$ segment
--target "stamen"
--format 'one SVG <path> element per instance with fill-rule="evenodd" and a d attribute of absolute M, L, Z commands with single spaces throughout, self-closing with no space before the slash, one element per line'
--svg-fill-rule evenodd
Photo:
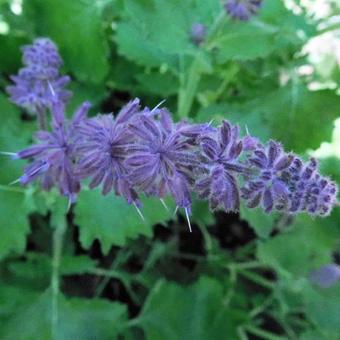
<path fill-rule="evenodd" d="M 67 212 L 69 212 L 73 203 L 72 197 L 70 196 L 69 195 L 68 203 Z"/>
<path fill-rule="evenodd" d="M 9 185 L 13 185 L 20 182 L 21 178 L 21 177 L 15 180 L 10 183 L 9 184 Z"/>
<path fill-rule="evenodd" d="M 54 90 L 49 80 L 47 81 L 48 83 L 48 85 L 51 92 L 54 97 L 56 95 Z"/>
<path fill-rule="evenodd" d="M 209 128 L 211 126 L 214 120 L 215 119 L 211 119 L 209 123 L 208 124 Z"/>
<path fill-rule="evenodd" d="M 169 210 L 169 209 L 164 200 L 162 199 L 160 199 L 161 202 L 164 207 L 168 212 Z"/>
<path fill-rule="evenodd" d="M 145 222 L 145 219 L 142 213 L 134 201 L 133 203 L 139 215 L 144 222 Z"/>
<path fill-rule="evenodd" d="M 152 113 L 160 107 L 166 100 L 165 99 L 163 100 L 152 109 L 151 112 Z"/>
<path fill-rule="evenodd" d="M 173 216 L 175 216 L 176 215 L 178 210 L 178 206 L 177 205 L 174 211 Z"/>
<path fill-rule="evenodd" d="M 247 124 L 245 124 L 246 134 L 249 135 L 250 135 L 249 132 Z"/>
<path fill-rule="evenodd" d="M 186 217 L 190 233 L 192 232 L 191 223 L 190 222 L 188 210 L 187 208 L 183 209 L 185 210 Z"/>
<path fill-rule="evenodd" d="M 18 154 L 16 153 L 10 152 L 0 151 L 0 154 L 7 156 L 9 156 L 13 159 L 18 159 Z"/>

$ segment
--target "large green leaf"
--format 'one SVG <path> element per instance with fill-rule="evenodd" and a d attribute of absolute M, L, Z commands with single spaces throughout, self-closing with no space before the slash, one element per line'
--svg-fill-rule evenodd
<path fill-rule="evenodd" d="M 123 13 L 123 18 L 118 26 L 116 38 L 119 53 L 138 64 L 146 66 L 158 66 L 165 64 L 173 67 L 178 64 L 178 55 L 189 54 L 195 54 L 198 50 L 190 40 L 190 33 L 191 25 L 195 22 L 199 22 L 210 25 L 218 14 L 221 8 L 218 0 L 209 0 L 205 1 L 193 0 L 186 1 L 176 0 L 127 0 L 125 3 L 125 9 Z"/>
<path fill-rule="evenodd" d="M 107 301 L 97 299 L 87 300 L 75 298 L 66 300 L 62 295 L 59 299 L 58 308 L 59 321 L 57 325 L 57 332 L 55 340 L 74 339 L 82 339 L 87 340 L 100 339 L 107 340 L 116 339 L 121 331 L 127 315 L 125 306 L 118 303 L 111 303 Z M 52 305 L 50 292 L 47 292 L 42 295 L 38 296 L 29 303 L 21 305 L 17 304 L 11 317 L 7 317 L 6 322 L 1 322 L 0 329 L 0 337 L 4 340 L 20 339 L 25 340 L 41 339 L 52 340 L 51 331 Z M 5 301 L 8 305 L 9 296 Z M 13 292 L 13 290 L 7 289 L 7 292 Z"/>
<path fill-rule="evenodd" d="M 259 242 L 257 252 L 259 259 L 265 263 L 271 266 L 278 272 L 284 275 L 292 276 L 294 278 L 308 277 L 310 271 L 320 267 L 322 265 L 332 262 L 332 253 L 340 234 L 340 229 L 338 225 L 339 212 L 334 211 L 331 217 L 324 219 L 319 218 L 313 219 L 306 215 L 302 215 L 296 218 L 289 232 L 283 233 L 268 240 Z"/>
<path fill-rule="evenodd" d="M 0 259 L 7 255 L 15 253 L 16 254 L 20 253 L 25 250 L 26 242 L 26 236 L 29 232 L 29 222 L 26 215 L 28 211 L 25 205 L 25 197 L 23 193 L 17 192 L 5 192 L 0 189 Z"/>
<path fill-rule="evenodd" d="M 308 149 L 317 149 L 323 141 L 330 140 L 333 128 L 333 122 L 340 114 L 340 97 L 335 92 L 330 90 L 310 91 L 302 84 L 292 82 L 286 86 L 278 89 L 249 101 L 235 104 L 215 105 L 204 109 L 199 112 L 199 116 L 204 117 L 208 120 L 214 118 L 218 121 L 224 118 L 242 126 L 246 125 L 252 135 L 259 137 L 264 142 L 271 138 L 275 139 L 283 143 L 287 150 L 292 150 L 296 152 L 304 152 Z"/>
<path fill-rule="evenodd" d="M 76 75 L 79 79 L 96 83 L 102 82 L 109 70 L 108 57 L 108 44 L 104 34 L 101 18 L 101 11 L 102 7 L 95 1 L 89 0 L 76 1 L 62 0 L 57 1 L 51 0 L 33 0 L 24 2 L 24 12 L 32 19 L 35 24 L 36 33 L 42 36 L 47 36 L 53 39 L 57 44 L 59 48 L 67 69 Z"/>
<path fill-rule="evenodd" d="M 224 294 L 222 285 L 214 279 L 206 277 L 201 277 L 199 281 L 192 286 L 182 287 L 174 283 L 169 283 L 165 281 L 159 281 L 152 290 L 148 298 L 138 319 L 138 325 L 144 329 L 148 340 L 155 340 L 192 339 L 201 340 L 227 338 L 234 339 L 238 338 L 236 330 L 239 325 L 246 321 L 247 315 L 246 311 L 229 308 L 223 304 L 223 298 Z"/>
<path fill-rule="evenodd" d="M 93 241 L 97 239 L 101 242 L 102 250 L 107 253 L 112 245 L 124 246 L 128 238 L 137 238 L 139 235 L 152 236 L 152 225 L 158 223 L 171 219 L 171 212 L 167 211 L 162 205 L 160 201 L 154 198 L 148 198 L 143 201 L 143 207 L 141 210 L 145 220 L 144 222 L 141 218 L 133 205 L 128 205 L 124 199 L 113 194 L 106 196 L 101 195 L 100 190 L 94 190 L 90 191 L 83 191 L 79 196 L 78 202 L 75 209 L 75 222 L 79 227 L 81 244 L 86 248 L 90 247 Z"/>
<path fill-rule="evenodd" d="M 267 214 L 260 208 L 250 209 L 241 204 L 240 213 L 240 218 L 245 220 L 249 223 L 250 227 L 254 229 L 257 235 L 262 238 L 268 238 L 271 232 L 275 227 L 276 221 L 278 221 L 278 216 L 275 214 Z"/>
<path fill-rule="evenodd" d="M 301 48 L 306 41 L 307 37 L 314 33 L 313 26 L 309 25 L 304 16 L 298 16 L 286 8 L 284 2 L 278 1 L 265 1 L 258 15 L 247 22 L 241 21 L 230 20 L 226 22 L 215 42 L 217 49 L 217 60 L 222 63 L 231 60 L 250 60 L 258 58 L 264 58 L 274 52 L 279 54 L 284 53 L 291 48 L 296 51 Z"/>
<path fill-rule="evenodd" d="M 20 253 L 25 249 L 26 241 L 26 236 L 29 231 L 29 223 L 27 218 L 28 208 L 24 189 L 17 186 L 10 186 L 9 183 L 17 179 L 22 174 L 23 162 L 12 160 L 8 157 L 0 155 L 0 249 L 0 258 L 15 253 Z M 32 130 L 32 124 L 20 121 L 20 112 L 3 97 L 0 94 L 0 115 L 1 119 L 0 134 L 0 151 L 15 152 L 27 146 Z"/>

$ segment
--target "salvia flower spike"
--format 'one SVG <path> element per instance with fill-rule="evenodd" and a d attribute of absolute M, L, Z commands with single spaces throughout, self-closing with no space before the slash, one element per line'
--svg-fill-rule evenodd
<path fill-rule="evenodd" d="M 337 203 L 337 185 L 319 173 L 317 161 L 313 158 L 304 163 L 297 155 L 286 152 L 281 144 L 273 140 L 263 144 L 247 130 L 247 135 L 242 138 L 238 127 L 225 120 L 217 128 L 210 124 L 191 124 L 186 121 L 174 122 L 169 111 L 161 106 L 163 101 L 151 110 L 147 107 L 142 109 L 138 98 L 127 103 L 115 117 L 111 114 L 102 114 L 90 118 L 86 116 L 91 104 L 84 102 L 69 120 L 65 118 L 65 106 L 67 94 L 63 87 L 69 80 L 59 76 L 59 68 L 62 62 L 54 44 L 49 39 L 37 39 L 33 45 L 24 48 L 23 62 L 26 66 L 15 79 L 16 85 L 8 89 L 14 102 L 34 111 L 42 108 L 51 110 L 51 130 L 41 130 L 36 133 L 37 143 L 17 153 L 0 152 L 13 158 L 30 160 L 18 181 L 24 186 L 38 179 L 45 191 L 55 187 L 73 203 L 81 188 L 81 180 L 89 181 L 89 188 L 101 187 L 103 196 L 112 192 L 125 198 L 128 203 L 134 205 L 141 219 L 145 220 L 141 210 L 140 193 L 159 198 L 164 207 L 168 209 L 163 199 L 168 195 L 172 196 L 176 204 L 175 215 L 178 208 L 183 208 L 190 232 L 192 231 L 190 220 L 192 195 L 209 201 L 211 210 L 220 209 L 230 212 L 238 212 L 242 199 L 250 209 L 260 207 L 268 214 L 275 210 L 288 214 L 306 212 L 314 216 L 327 216 Z M 244 20 L 257 11 L 262 1 L 228 0 L 225 8 L 235 10 L 234 16 Z M 36 86 L 44 89 L 37 97 Z"/>
<path fill-rule="evenodd" d="M 70 80 L 69 76 L 60 76 L 59 69 L 62 64 L 62 60 L 58 53 L 56 46 L 50 39 L 44 38 L 38 38 L 30 45 L 23 47 L 23 62 L 25 66 L 21 69 L 17 75 L 11 76 L 14 85 L 8 86 L 6 91 L 10 94 L 10 99 L 17 105 L 26 109 L 31 113 L 36 114 L 41 121 L 41 125 L 45 125 L 43 116 L 47 109 L 51 109 L 55 103 L 66 103 L 72 93 L 64 89 Z M 46 126 L 40 126 L 40 128 L 46 128 Z"/>

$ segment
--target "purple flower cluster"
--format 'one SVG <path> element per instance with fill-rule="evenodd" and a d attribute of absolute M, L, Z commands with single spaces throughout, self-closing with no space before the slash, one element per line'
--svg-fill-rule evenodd
<path fill-rule="evenodd" d="M 198 23 L 194 23 L 193 25 L 192 23 L 190 34 L 192 42 L 196 45 L 200 45 L 204 40 L 206 36 L 207 32 L 207 28 L 204 24 Z"/>
<path fill-rule="evenodd" d="M 257 13 L 260 8 L 262 4 L 262 0 L 226 0 L 224 4 L 225 9 L 227 12 L 233 19 L 245 21 L 249 20 L 253 15 L 257 14 Z"/>
<path fill-rule="evenodd" d="M 38 114 L 47 109 L 52 109 L 54 103 L 66 103 L 71 94 L 70 91 L 64 90 L 64 86 L 71 80 L 68 76 L 60 76 L 59 69 L 62 64 L 62 60 L 59 55 L 55 44 L 50 40 L 46 38 L 39 38 L 34 41 L 33 45 L 23 46 L 23 62 L 25 66 L 19 71 L 18 75 L 12 76 L 11 79 L 14 83 L 14 85 L 6 87 L 12 101 L 19 106 L 25 108 L 31 113 Z"/>
<path fill-rule="evenodd" d="M 75 202 L 77 193 L 80 191 L 80 182 L 79 177 L 76 173 L 75 165 L 77 164 L 78 154 L 77 150 L 79 139 L 77 131 L 81 123 L 85 118 L 90 107 L 89 103 L 85 101 L 76 111 L 71 121 L 66 120 L 64 114 L 64 106 L 57 103 L 52 107 L 52 131 L 38 131 L 35 136 L 37 140 L 37 144 L 29 147 L 13 155 L 13 159 L 27 159 L 32 161 L 24 168 L 24 173 L 18 180 L 23 186 L 35 180 L 40 180 L 43 190 L 49 190 L 53 187 L 58 187 L 61 194 L 68 197 L 71 203 Z"/>
<path fill-rule="evenodd" d="M 36 135 L 37 143 L 26 149 L 14 154 L 13 158 L 30 160 L 18 182 L 24 185 L 36 180 L 40 181 L 43 189 L 48 190 L 53 187 L 57 187 L 62 195 L 67 196 L 72 204 L 81 189 L 81 181 L 88 181 L 89 188 L 101 187 L 103 195 L 113 192 L 117 195 L 124 197 L 128 203 L 140 207 L 139 195 L 155 196 L 161 199 L 171 194 L 178 207 L 184 209 L 187 216 L 190 214 L 193 195 L 209 201 L 211 210 L 220 209 L 233 212 L 238 211 L 242 200 L 251 208 L 261 207 L 267 214 L 275 210 L 291 214 L 302 212 L 323 216 L 328 215 L 336 202 L 337 185 L 319 174 L 317 161 L 312 158 L 307 164 L 294 154 L 285 152 L 279 143 L 271 140 L 265 146 L 256 138 L 249 135 L 241 138 L 238 126 L 233 126 L 226 120 L 218 127 L 213 127 L 209 124 L 191 124 L 186 121 L 174 122 L 169 111 L 164 108 L 141 108 L 139 99 L 135 99 L 123 107 L 115 118 L 111 113 L 90 118 L 86 116 L 91 104 L 86 102 L 79 107 L 71 120 L 67 120 L 64 113 L 65 105 L 64 97 L 60 93 L 51 97 L 47 95 L 45 99 L 52 98 L 46 106 L 51 112 L 52 118 L 51 131 L 38 131 Z M 38 39 L 33 46 L 24 48 L 24 61 L 28 68 L 35 66 L 36 81 L 46 81 L 46 92 L 51 80 L 58 78 L 58 68 L 62 63 L 53 43 L 46 39 Z M 34 87 L 25 91 L 35 93 Z"/>
<path fill-rule="evenodd" d="M 314 283 L 324 288 L 328 288 L 340 281 L 340 266 L 332 263 L 333 264 L 329 264 L 325 265 L 318 269 L 313 271 L 310 275 L 310 280 Z"/>

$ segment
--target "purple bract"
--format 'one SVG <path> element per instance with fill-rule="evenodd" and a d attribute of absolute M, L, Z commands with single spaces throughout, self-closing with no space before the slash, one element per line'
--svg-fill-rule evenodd
<path fill-rule="evenodd" d="M 14 158 L 31 160 L 31 163 L 24 169 L 24 173 L 19 180 L 21 184 L 25 185 L 37 179 L 40 179 L 43 190 L 49 190 L 53 187 L 58 187 L 61 194 L 68 197 L 72 204 L 76 199 L 76 195 L 80 190 L 80 181 L 74 170 L 77 159 L 77 155 L 76 151 L 78 139 L 77 134 L 77 129 L 79 125 L 85 117 L 90 107 L 89 103 L 85 102 L 76 111 L 71 122 L 65 119 L 62 105 L 55 104 L 52 110 L 53 119 L 52 122 L 52 131 L 37 131 L 36 136 L 38 143 L 17 153 Z"/>
<path fill-rule="evenodd" d="M 262 4 L 262 0 L 227 0 L 224 4 L 225 9 L 230 16 L 234 19 L 246 21 L 250 19 L 253 15 L 257 14 L 258 11 Z"/>

